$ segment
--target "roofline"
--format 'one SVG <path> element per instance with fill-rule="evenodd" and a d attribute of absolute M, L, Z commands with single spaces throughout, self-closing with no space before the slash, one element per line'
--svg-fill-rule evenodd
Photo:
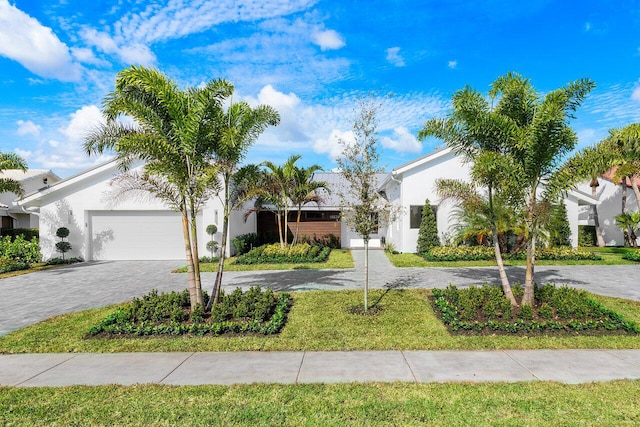
<path fill-rule="evenodd" d="M 575 197 L 579 200 L 586 202 L 591 205 L 597 205 L 599 201 L 599 200 L 590 195 L 576 189 L 568 190 L 567 194 Z"/>
<path fill-rule="evenodd" d="M 410 161 L 399 166 L 393 169 L 391 173 L 394 175 L 401 174 L 407 171 L 436 159 L 449 153 L 452 152 L 452 148 L 445 146 L 433 151 L 417 159 Z"/>
<path fill-rule="evenodd" d="M 46 195 L 56 192 L 73 184 L 79 182 L 105 170 L 107 170 L 115 166 L 117 159 L 114 158 L 94 166 L 84 171 L 75 174 L 62 180 L 56 182 L 51 185 L 31 193 L 18 200 L 16 203 L 18 206 L 25 205 L 37 200 Z"/>

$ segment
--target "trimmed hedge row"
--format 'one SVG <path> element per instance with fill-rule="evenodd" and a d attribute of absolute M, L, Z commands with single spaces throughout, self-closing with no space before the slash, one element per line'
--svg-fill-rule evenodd
<path fill-rule="evenodd" d="M 493 248 L 485 246 L 440 246 L 423 255 L 425 259 L 432 261 L 461 261 L 484 260 L 495 260 L 495 253 Z M 554 248 L 544 248 L 536 250 L 536 260 L 601 260 L 602 258 L 595 253 L 580 249 L 569 247 L 556 247 Z M 503 259 L 510 260 L 526 260 L 526 252 L 522 251 L 514 254 L 503 254 Z"/>
<path fill-rule="evenodd" d="M 314 263 L 326 261 L 331 251 L 330 247 L 322 247 L 315 245 L 304 243 L 282 247 L 277 243 L 273 244 L 265 245 L 255 248 L 243 255 L 237 257 L 235 263 L 240 264 L 284 263 L 306 263 L 310 262 Z"/>
<path fill-rule="evenodd" d="M 535 289 L 535 300 L 534 307 L 526 305 L 514 310 L 500 288 L 488 285 L 459 289 L 452 285 L 443 290 L 433 289 L 433 306 L 441 316 L 444 323 L 454 331 L 461 331 L 479 333 L 486 332 L 525 333 L 536 332 L 576 332 L 593 330 L 622 332 L 636 334 L 640 333 L 640 328 L 632 322 L 624 319 L 620 314 L 608 309 L 589 297 L 585 291 L 569 288 L 565 286 L 558 288 L 550 284 Z M 521 297 L 523 288 L 515 286 L 513 290 L 516 297 Z"/>
<path fill-rule="evenodd" d="M 291 299 L 289 293 L 281 293 L 276 296 L 271 290 L 262 291 L 259 287 L 253 287 L 244 294 L 240 288 L 228 295 L 221 294 L 220 302 L 208 317 L 200 305 L 189 314 L 189 295 L 188 290 L 178 293 L 174 292 L 158 294 L 156 290 L 140 299 L 134 298 L 131 303 L 118 308 L 97 325 L 91 327 L 88 333 L 91 337 L 101 333 L 116 335 L 134 335 L 138 336 L 159 335 L 175 335 L 192 334 L 200 336 L 207 334 L 220 335 L 226 333 L 257 333 L 266 335 L 278 333 L 286 323 L 287 315 L 291 305 Z M 209 297 L 205 294 L 205 305 Z"/>

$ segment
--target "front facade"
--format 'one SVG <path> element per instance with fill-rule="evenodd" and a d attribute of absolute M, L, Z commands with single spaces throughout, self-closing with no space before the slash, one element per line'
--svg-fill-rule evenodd
<path fill-rule="evenodd" d="M 2 229 L 21 228 L 39 228 L 39 217 L 37 211 L 31 211 L 15 203 L 18 198 L 17 194 L 10 192 L 0 193 L 0 220 Z M 17 170 L 6 170 L 0 174 L 0 178 L 12 179 L 20 182 L 25 194 L 29 194 L 45 188 L 61 180 L 60 178 L 50 170 L 29 170 L 25 171 Z"/>
<path fill-rule="evenodd" d="M 180 215 L 152 196 L 140 194 L 115 201 L 114 195 L 117 190 L 111 181 L 118 173 L 117 162 L 111 161 L 64 180 L 55 182 L 26 196 L 16 208 L 38 215 L 42 250 L 45 259 L 55 256 L 56 230 L 64 226 L 70 229 L 69 240 L 73 248 L 69 256 L 79 256 L 87 260 L 146 260 L 183 259 L 185 254 Z M 451 240 L 455 218 L 456 203 L 440 200 L 435 191 L 435 181 L 439 178 L 470 180 L 470 166 L 448 148 L 443 148 L 394 169 L 391 173 L 378 176 L 379 193 L 399 209 L 399 216 L 387 227 L 382 227 L 370 238 L 370 247 L 381 247 L 385 241 L 393 244 L 397 251 L 413 253 L 416 249 L 422 209 L 427 198 L 434 209 L 440 238 L 443 243 Z M 313 179 L 327 182 L 330 191 L 322 193 L 322 203 L 305 205 L 302 209 L 299 233 L 301 241 L 332 237 L 340 240 L 342 248 L 360 248 L 364 246 L 363 239 L 348 227 L 342 219 L 341 195 L 345 185 L 340 173 L 316 173 Z M 592 206 L 597 203 L 607 245 L 623 245 L 622 235 L 613 218 L 620 213 L 620 187 L 607 180 L 601 180 L 598 194 L 593 198 L 586 183 L 566 195 L 565 199 L 572 236 L 572 245 L 577 247 L 578 225 L 590 223 L 589 213 Z M 278 235 L 276 217 L 271 211 L 247 216 L 248 205 L 231 214 L 229 240 L 238 235 L 255 232 Z M 222 223 L 222 204 L 215 196 L 205 204 L 198 217 L 198 247 L 201 255 L 207 255 L 205 248 L 210 237 L 205 233 L 206 225 L 215 224 L 219 230 L 214 239 L 220 242 Z M 297 212 L 293 208 L 289 218 L 289 228 L 291 235 L 295 231 Z M 627 204 L 632 212 L 636 203 L 633 192 L 629 191 Z M 231 246 L 228 242 L 226 250 L 231 253 Z"/>

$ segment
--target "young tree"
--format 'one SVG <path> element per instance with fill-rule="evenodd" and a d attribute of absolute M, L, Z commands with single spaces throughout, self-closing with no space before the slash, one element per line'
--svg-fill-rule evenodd
<path fill-rule="evenodd" d="M 383 172 L 382 168 L 378 166 L 379 156 L 378 148 L 377 115 L 380 105 L 370 100 L 359 100 L 359 110 L 356 114 L 353 125 L 353 142 L 343 140 L 339 141 L 344 150 L 341 156 L 337 160 L 341 173 L 347 185 L 341 191 L 343 211 L 341 216 L 348 226 L 357 233 L 364 240 L 365 262 L 364 301 L 364 310 L 368 311 L 368 299 L 369 275 L 368 268 L 369 242 L 371 235 L 377 232 L 380 226 L 384 226 L 393 221 L 397 213 L 397 209 L 381 196 L 378 190 L 377 174 Z"/>
<path fill-rule="evenodd" d="M 435 215 L 431 206 L 429 199 L 427 198 L 423 207 L 422 212 L 420 225 L 417 244 L 417 252 L 420 254 L 428 253 L 431 249 L 440 245 L 440 241 L 438 235 L 437 225 Z"/>
<path fill-rule="evenodd" d="M 222 102 L 233 92 L 233 85 L 223 80 L 212 80 L 202 87 L 180 90 L 176 83 L 157 70 L 133 66 L 118 73 L 115 88 L 105 99 L 103 109 L 107 122 L 86 138 L 85 149 L 89 155 L 100 154 L 106 151 L 115 151 L 117 161 L 122 171 L 128 171 L 135 160 L 146 161 L 141 172 L 130 172 L 121 182 L 124 192 L 133 191 L 137 185 L 139 190 L 148 191 L 182 214 L 182 224 L 188 273 L 187 277 L 192 309 L 203 303 L 198 257 L 196 215 L 202 205 L 217 189 L 217 170 L 212 167 L 211 160 L 215 143 L 221 139 L 220 120 L 222 113 Z M 134 118 L 134 124 L 127 124 L 119 120 L 122 115 Z"/>
<path fill-rule="evenodd" d="M 547 230 L 549 234 L 549 244 L 554 247 L 563 246 L 571 246 L 570 236 L 571 238 L 571 232 L 566 206 L 562 200 L 559 200 L 558 202 L 552 205 Z"/>

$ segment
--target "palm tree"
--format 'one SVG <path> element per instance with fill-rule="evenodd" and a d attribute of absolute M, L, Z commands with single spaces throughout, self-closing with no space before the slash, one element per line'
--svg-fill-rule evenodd
<path fill-rule="evenodd" d="M 123 192 L 131 191 L 134 186 L 151 193 L 182 214 L 182 222 L 188 273 L 188 283 L 192 309 L 203 302 L 198 260 L 196 215 L 202 205 L 216 189 L 217 171 L 212 168 L 210 161 L 213 154 L 213 143 L 220 138 L 219 123 L 216 119 L 221 115 L 223 100 L 232 94 L 233 86 L 225 80 L 212 80 L 203 87 L 180 90 L 176 83 L 157 70 L 133 66 L 118 73 L 115 88 L 104 100 L 103 111 L 107 121 L 86 138 L 84 147 L 89 156 L 113 150 L 120 168 L 128 172 L 134 161 L 141 160 L 145 162 L 142 172 L 126 174 L 120 182 Z M 127 124 L 117 119 L 125 115 L 134 119 L 135 124 Z"/>
<path fill-rule="evenodd" d="M 26 172 L 28 168 L 26 161 L 16 154 L 14 153 L 0 153 L 0 173 L 1 173 L 7 170 L 17 169 Z M 0 179 L 0 193 L 7 192 L 11 192 L 21 196 L 25 193 L 19 181 L 11 178 L 4 178 L 4 177 Z"/>
<path fill-rule="evenodd" d="M 214 157 L 221 179 L 221 188 L 220 196 L 223 207 L 223 222 L 221 244 L 221 251 L 213 293 L 213 297 L 208 304 L 207 309 L 218 302 L 222 281 L 229 227 L 229 218 L 232 211 L 240 207 L 244 201 L 242 197 L 235 201 L 233 196 L 239 194 L 233 187 L 240 177 L 236 176 L 240 164 L 246 155 L 249 148 L 265 130 L 269 126 L 279 125 L 280 117 L 277 111 L 270 106 L 260 105 L 253 108 L 246 102 L 232 102 L 226 110 L 216 118 L 216 122 L 220 127 L 220 138 L 215 141 L 214 150 Z"/>
<path fill-rule="evenodd" d="M 630 213 L 627 213 L 616 216 L 615 220 L 619 227 L 625 232 L 629 231 L 629 240 L 631 244 L 634 248 L 638 248 L 637 241 L 637 236 L 635 232 L 640 226 L 640 212 L 634 212 Z"/>
<path fill-rule="evenodd" d="M 270 161 L 266 161 L 261 164 L 265 167 L 265 188 L 259 203 L 263 205 L 269 204 L 274 206 L 273 212 L 275 213 L 277 218 L 280 246 L 283 247 L 287 246 L 289 228 L 288 224 L 289 210 L 294 201 L 296 190 L 296 179 L 297 167 L 295 163 L 301 158 L 301 155 L 291 155 L 283 165 L 277 165 Z"/>
<path fill-rule="evenodd" d="M 322 198 L 319 193 L 320 189 L 328 191 L 327 183 L 323 181 L 314 181 L 313 176 L 315 172 L 322 170 L 321 166 L 315 164 L 308 167 L 299 167 L 295 166 L 294 173 L 294 190 L 290 198 L 292 203 L 297 208 L 296 226 L 293 240 L 293 244 L 297 243 L 299 232 L 299 226 L 301 218 L 302 207 L 310 203 L 321 204 Z"/>

